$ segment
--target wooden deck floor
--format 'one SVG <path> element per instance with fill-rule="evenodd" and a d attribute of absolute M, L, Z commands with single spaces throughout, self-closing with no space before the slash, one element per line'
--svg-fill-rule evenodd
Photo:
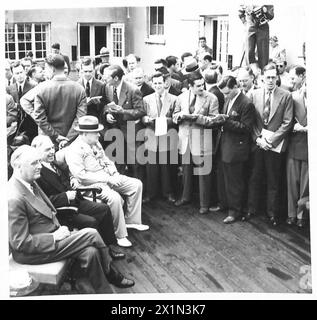
<path fill-rule="evenodd" d="M 132 248 L 122 249 L 126 254 L 126 259 L 113 262 L 127 276 L 133 278 L 136 283 L 134 287 L 127 289 L 121 289 L 110 285 L 110 293 L 173 293 L 196 292 L 251 292 L 280 293 L 310 293 L 311 290 L 300 285 L 301 279 L 304 275 L 301 271 L 302 266 L 306 272 L 311 263 L 310 250 L 309 229 L 301 230 L 282 225 L 274 229 L 269 225 L 264 217 L 256 217 L 249 222 L 238 222 L 231 225 L 225 225 L 222 221 L 226 216 L 222 212 L 200 215 L 197 208 L 192 205 L 179 208 L 161 201 L 154 204 L 143 206 L 143 222 L 150 225 L 150 230 L 143 232 L 133 230 L 129 231 L 129 238 L 133 244 Z M 58 292 L 42 290 L 41 295 L 52 294 L 75 294 L 66 283 Z"/>
<path fill-rule="evenodd" d="M 129 238 L 133 244 L 132 248 L 124 249 L 128 259 L 115 262 L 120 270 L 134 279 L 136 283 L 134 287 L 122 290 L 112 286 L 114 293 L 171 293 L 194 292 L 245 292 L 292 293 L 311 292 L 300 286 L 300 280 L 303 275 L 300 271 L 302 266 L 311 265 L 310 250 L 309 229 L 302 231 L 283 225 L 273 229 L 263 217 L 257 217 L 249 222 L 238 222 L 231 225 L 225 225 L 222 221 L 226 215 L 222 212 L 199 215 L 196 208 L 191 205 L 179 209 L 163 202 L 158 202 L 154 205 L 145 205 L 143 212 L 143 222 L 150 225 L 150 230 L 145 232 L 129 231 Z"/>

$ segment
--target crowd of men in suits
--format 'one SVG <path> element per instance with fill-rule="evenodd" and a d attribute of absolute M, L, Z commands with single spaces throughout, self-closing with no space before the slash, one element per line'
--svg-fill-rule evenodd
<path fill-rule="evenodd" d="M 53 52 L 45 58 L 45 76 L 41 66 L 31 64 L 28 71 L 24 65 L 25 59 L 6 66 L 7 93 L 7 124 L 10 170 L 9 226 L 10 244 L 14 259 L 22 263 L 41 263 L 71 256 L 77 259 L 79 268 L 87 271 L 89 283 L 78 281 L 84 292 L 103 292 L 106 280 L 120 287 L 131 287 L 134 282 L 120 274 L 111 264 L 111 259 L 125 258 L 116 245 L 130 248 L 127 229 L 147 231 L 150 227 L 142 223 L 142 204 L 150 204 L 160 198 L 179 208 L 193 201 L 194 190 L 199 190 L 199 214 L 212 214 L 218 211 L 226 212 L 224 223 L 233 223 L 239 219 L 247 221 L 261 209 L 265 211 L 272 227 L 281 222 L 282 186 L 287 185 L 287 224 L 304 227 L 308 218 L 309 198 L 307 128 L 306 69 L 302 66 L 291 66 L 286 79 L 285 62 L 271 61 L 261 69 L 254 64 L 236 68 L 224 75 L 221 66 L 213 63 L 211 50 L 206 44 L 206 39 L 202 37 L 196 55 L 186 51 L 180 58 L 171 55 L 154 61 L 153 73 L 145 75 L 140 57 L 133 54 L 127 55 L 121 66 L 109 63 L 109 51 L 103 48 L 99 57 L 102 61 L 97 65 L 92 58 L 84 58 L 77 66 L 77 82 L 69 78 L 70 65 L 60 52 Z M 59 207 L 76 206 L 79 214 L 66 217 L 56 211 Z M 86 199 L 92 192 L 90 188 L 98 188 L 98 203 Z M 104 280 L 98 283 L 97 276 Z"/>

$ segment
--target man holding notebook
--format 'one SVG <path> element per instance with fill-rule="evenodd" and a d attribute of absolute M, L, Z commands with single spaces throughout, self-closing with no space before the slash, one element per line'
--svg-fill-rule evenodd
<path fill-rule="evenodd" d="M 271 222 L 273 226 L 277 225 L 277 217 L 279 210 L 279 197 L 280 183 L 282 171 L 282 153 L 286 150 L 287 144 L 287 138 L 292 127 L 293 113 L 293 101 L 290 93 L 276 86 L 277 76 L 275 64 L 269 64 L 264 67 L 264 87 L 253 91 L 250 97 L 256 108 L 256 121 L 253 130 L 253 138 L 256 144 L 253 154 L 253 161 L 249 183 L 248 202 L 248 213 L 245 219 L 250 218 L 256 211 L 263 182 L 266 182 L 266 210 Z"/>

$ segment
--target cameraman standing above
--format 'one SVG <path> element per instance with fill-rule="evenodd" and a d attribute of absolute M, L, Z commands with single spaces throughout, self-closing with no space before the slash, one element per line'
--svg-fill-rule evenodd
<path fill-rule="evenodd" d="M 246 27 L 246 42 L 245 46 L 246 58 L 246 64 L 248 65 L 256 62 L 255 55 L 255 48 L 257 48 L 258 62 L 261 69 L 268 63 L 269 59 L 269 28 L 268 21 L 273 19 L 274 15 L 274 7 L 271 5 L 265 5 L 261 7 L 253 5 L 242 5 L 239 11 L 239 17 Z"/>

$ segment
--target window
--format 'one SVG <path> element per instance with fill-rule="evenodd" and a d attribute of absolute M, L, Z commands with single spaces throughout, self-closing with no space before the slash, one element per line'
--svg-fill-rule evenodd
<path fill-rule="evenodd" d="M 25 23 L 11 24 L 9 23 L 5 25 L 5 57 L 13 60 L 17 60 L 25 57 L 28 51 L 32 51 L 33 55 L 35 59 L 41 59 L 45 58 L 49 44 L 49 23 Z"/>
<path fill-rule="evenodd" d="M 124 30 L 122 26 L 118 25 L 113 25 L 111 26 L 112 32 L 112 39 L 113 53 L 113 57 L 123 57 L 123 32 Z"/>
<path fill-rule="evenodd" d="M 164 35 L 164 7 L 150 7 L 149 10 L 149 35 Z"/>

